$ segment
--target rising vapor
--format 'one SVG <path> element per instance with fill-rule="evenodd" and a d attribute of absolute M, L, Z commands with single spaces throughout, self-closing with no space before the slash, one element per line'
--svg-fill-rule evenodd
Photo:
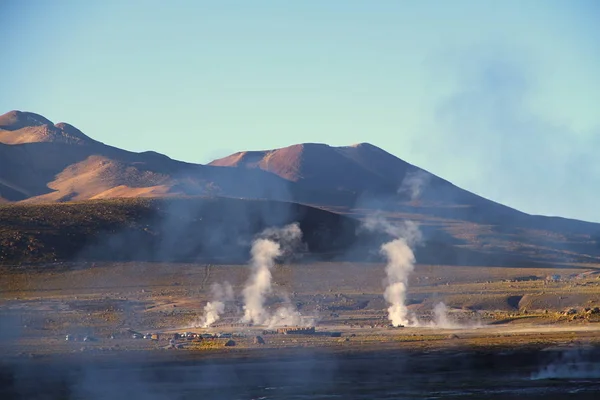
<path fill-rule="evenodd" d="M 451 319 L 448 315 L 448 309 L 444 302 L 440 302 L 435 305 L 433 310 L 434 316 L 433 323 L 433 327 L 444 329 L 448 329 L 459 328 L 462 326 Z"/>
<path fill-rule="evenodd" d="M 386 288 L 383 295 L 389 305 L 388 312 L 388 317 L 393 326 L 397 327 L 416 323 L 416 318 L 410 315 L 405 303 L 409 275 L 414 269 L 416 260 L 412 248 L 422 241 L 422 236 L 418 225 L 412 221 L 393 224 L 379 215 L 373 215 L 366 219 L 363 226 L 370 231 L 383 232 L 395 238 L 381 246 L 380 251 L 387 259 L 386 270 Z"/>
<path fill-rule="evenodd" d="M 271 271 L 278 257 L 289 255 L 301 245 L 302 233 L 298 224 L 294 223 L 281 228 L 269 228 L 262 232 L 253 243 L 251 251 L 251 263 L 252 273 L 243 291 L 244 303 L 244 314 L 242 321 L 246 323 L 252 323 L 258 325 L 267 325 L 272 326 L 280 324 L 292 324 L 300 321 L 300 314 L 290 305 L 280 308 L 272 317 L 264 307 L 266 296 L 272 292 L 272 276 Z"/>
<path fill-rule="evenodd" d="M 222 285 L 215 282 L 211 287 L 212 301 L 208 302 L 204 308 L 205 314 L 201 321 L 201 327 L 207 328 L 220 319 L 221 314 L 225 311 L 225 303 L 234 300 L 234 294 L 232 286 L 227 281 Z"/>
<path fill-rule="evenodd" d="M 387 286 L 384 293 L 384 298 L 391 305 L 388 309 L 388 316 L 393 326 L 397 327 L 410 324 L 408 310 L 405 303 L 408 284 L 408 276 L 413 271 L 415 260 L 414 254 L 404 238 L 398 238 L 381 246 L 381 251 L 386 257 L 388 261 L 386 266 L 387 282 Z"/>
<path fill-rule="evenodd" d="M 409 220 L 400 222 L 392 223 L 385 219 L 382 213 L 376 213 L 366 218 L 363 223 L 362 228 L 372 232 L 383 232 L 395 238 L 402 238 L 411 248 L 419 244 L 422 240 L 422 235 L 417 223 Z"/>
<path fill-rule="evenodd" d="M 284 306 L 278 308 L 269 319 L 266 324 L 271 328 L 282 326 L 305 325 L 313 325 L 315 320 L 308 318 L 308 319 L 304 317 L 293 307 L 291 303 L 287 302 Z"/>
<path fill-rule="evenodd" d="M 271 270 L 274 264 L 275 258 L 281 255 L 281 252 L 279 244 L 267 239 L 260 238 L 253 243 L 251 252 L 252 258 L 251 263 L 252 271 L 252 275 L 243 291 L 244 303 L 244 316 L 242 320 L 247 323 L 264 324 L 268 317 L 267 313 L 264 307 L 265 298 L 272 290 L 271 283 L 272 277 Z"/>
<path fill-rule="evenodd" d="M 416 171 L 412 171 L 407 173 L 403 180 L 397 193 L 401 195 L 405 195 L 409 197 L 410 201 L 418 200 L 431 179 L 431 174 L 428 173 L 422 170 L 418 170 Z"/>

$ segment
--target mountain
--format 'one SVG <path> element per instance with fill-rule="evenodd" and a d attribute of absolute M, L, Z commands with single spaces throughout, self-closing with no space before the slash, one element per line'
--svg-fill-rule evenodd
<path fill-rule="evenodd" d="M 355 208 L 369 205 L 369 202 L 397 204 L 427 206 L 475 205 L 482 201 L 489 207 L 498 205 L 455 186 L 441 178 L 404 161 L 377 147 L 367 143 L 363 143 L 350 146 L 334 147 L 324 144 L 306 143 L 273 150 L 240 152 L 214 161 L 208 165 L 243 169 L 268 171 L 300 186 L 317 190 L 336 190 L 353 198 Z"/>
<path fill-rule="evenodd" d="M 527 226 L 562 230 L 566 229 L 581 232 L 597 229 L 600 225 L 579 221 L 556 218 L 532 216 L 466 191 L 443 179 L 405 161 L 371 144 L 363 143 L 350 146 L 334 147 L 323 144 L 307 143 L 273 150 L 240 152 L 212 161 L 209 165 L 239 169 L 267 171 L 307 189 L 324 191 L 333 189 L 346 195 L 355 211 L 365 209 L 416 214 L 425 217 L 445 218 L 488 224 L 505 224 L 512 221 Z M 338 206 L 342 205 L 326 199 L 321 205 Z"/>
<path fill-rule="evenodd" d="M 322 144 L 307 143 L 295 145 L 279 149 L 267 151 L 254 151 L 240 152 L 224 158 L 214 161 L 209 164 L 215 166 L 240 167 L 251 169 L 259 169 L 271 172 L 283 178 L 293 182 L 298 182 L 317 189 L 326 189 L 330 188 L 351 193 L 366 191 L 397 190 L 400 182 L 407 172 L 420 170 L 376 147 L 366 143 L 347 147 L 332 147 Z"/>
<path fill-rule="evenodd" d="M 44 117 L 32 113 L 12 111 L 0 117 L 0 197 L 6 201 L 53 202 L 121 197 L 157 197 L 187 195 L 225 194 L 229 196 L 291 200 L 290 187 L 288 182 L 272 174 L 261 171 L 227 169 L 180 162 L 155 152 L 134 153 L 106 145 L 90 138 L 74 127 L 65 123 L 54 124 Z"/>
<path fill-rule="evenodd" d="M 7 144 L 18 144 L 27 143 L 48 142 L 72 144 L 89 144 L 95 142 L 76 128 L 66 123 L 60 123 L 54 124 L 43 116 L 28 112 L 23 112 L 15 110 L 0 116 L 0 142 Z"/>
<path fill-rule="evenodd" d="M 441 249 L 448 245 L 485 255 L 498 263 L 516 255 L 539 262 L 569 262 L 600 263 L 600 224 L 555 217 L 532 216 L 476 195 L 368 143 L 339 147 L 312 143 L 300 144 L 273 150 L 239 152 L 204 165 L 181 162 L 152 151 L 138 153 L 122 150 L 92 139 L 73 126 L 65 123 L 54 124 L 45 117 L 28 112 L 12 111 L 0 117 L 0 202 L 47 203 L 115 198 L 202 196 L 211 196 L 274 200 L 298 203 L 359 219 L 375 215 L 390 221 L 411 219 L 418 222 L 427 243 Z M 456 263 L 464 262 L 462 253 L 453 251 L 449 257 Z"/>
<path fill-rule="evenodd" d="M 552 262 L 556 260 L 600 263 L 600 224 L 562 218 L 530 215 L 481 197 L 456 186 L 450 182 L 404 161 L 377 147 L 367 143 L 341 147 L 334 147 L 323 144 L 308 143 L 272 150 L 239 152 L 212 162 L 208 165 L 239 169 L 268 171 L 306 190 L 335 191 L 344 194 L 344 203 L 327 196 L 317 204 L 327 209 L 363 218 L 376 213 L 388 220 L 410 219 L 419 222 L 424 235 L 430 242 L 449 243 L 487 254 L 489 263 L 493 261 L 506 261 L 507 254 L 517 254 L 544 262 Z"/>

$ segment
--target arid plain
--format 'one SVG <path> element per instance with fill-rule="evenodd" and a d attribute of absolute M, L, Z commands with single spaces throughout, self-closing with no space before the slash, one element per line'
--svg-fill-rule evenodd
<path fill-rule="evenodd" d="M 211 393 L 218 398 L 264 391 L 271 398 L 292 398 L 302 392 L 290 378 L 301 371 L 309 382 L 315 379 L 315 393 L 343 393 L 344 384 L 320 375 L 340 376 L 345 369 L 379 371 L 377 389 L 389 390 L 395 379 L 403 380 L 401 397 L 417 390 L 416 381 L 445 398 L 460 398 L 468 393 L 479 398 L 505 398 L 529 391 L 548 399 L 547 383 L 531 378 L 568 353 L 586 350 L 582 359 L 575 359 L 567 370 L 551 369 L 549 378 L 568 378 L 570 373 L 583 373 L 588 380 L 599 372 L 584 365 L 600 343 L 600 314 L 593 310 L 600 302 L 600 276 L 595 268 L 578 266 L 566 269 L 437 266 L 417 265 L 410 280 L 409 307 L 425 323 L 432 319 L 432 308 L 439 300 L 448 304 L 449 327 L 390 327 L 383 297 L 383 264 L 321 262 L 276 265 L 273 271 L 274 295 L 269 307 L 276 309 L 278 294 L 290 301 L 305 315 L 315 317 L 315 334 L 285 335 L 238 322 L 242 314 L 240 298 L 229 305 L 221 320 L 207 329 L 198 326 L 213 283 L 228 281 L 239 294 L 249 275 L 247 265 L 136 263 L 61 263 L 36 267 L 2 268 L 1 313 L 3 322 L 2 365 L 27 365 L 21 385 L 41 375 L 33 369 L 54 365 L 81 371 L 91 368 L 104 371 L 137 370 L 201 368 L 198 379 L 205 380 L 206 365 L 225 380 L 221 384 L 205 382 L 204 393 Z M 227 389 L 228 374 L 237 374 L 236 368 L 269 371 L 264 379 L 283 382 L 280 389 L 262 389 L 248 376 Z M 573 387 L 583 388 L 578 398 L 592 398 L 596 384 L 558 380 L 551 385 L 558 398 Z M 209 339 L 176 339 L 177 349 L 169 345 L 176 331 L 216 335 Z M 131 332 L 158 333 L 158 340 L 134 339 Z M 185 399 L 185 385 L 174 384 L 171 395 Z M 365 398 L 379 395 L 365 380 Z M 141 374 L 133 379 L 151 387 L 152 380 Z M 494 392 L 495 386 L 514 391 L 506 397 Z M 14 384 L 5 396 L 24 390 Z M 460 372 L 448 386 L 444 378 Z M 277 378 L 284 368 L 290 368 L 289 375 Z M 231 333 L 236 346 L 226 347 Z M 52 388 L 58 399 L 64 388 Z M 561 275 L 560 281 L 549 281 L 552 275 Z M 264 344 L 256 343 L 256 335 L 264 338 Z M 65 340 L 66 335 L 73 335 L 74 341 Z M 482 393 L 482 381 L 489 392 Z M 91 392 L 101 390 L 92 385 Z"/>

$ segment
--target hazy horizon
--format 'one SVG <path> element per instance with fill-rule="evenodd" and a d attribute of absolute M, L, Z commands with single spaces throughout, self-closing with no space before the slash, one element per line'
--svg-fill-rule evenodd
<path fill-rule="evenodd" d="M 595 22 L 600 15 L 600 4 L 592 0 L 511 2 L 476 1 L 370 2 L 344 1 L 287 3 L 270 1 L 209 3 L 202 1 L 56 2 L 8 0 L 0 4 L 0 28 L 7 60 L 0 67 L 4 81 L 4 95 L 0 97 L 0 114 L 15 109 L 41 114 L 54 122 L 69 122 L 96 140 L 132 151 L 154 150 L 179 160 L 202 164 L 238 151 L 271 149 L 306 142 L 326 143 L 335 146 L 368 142 L 479 195 L 531 214 L 555 215 L 600 222 L 595 210 L 600 178 L 600 162 L 593 151 L 600 148 L 600 117 L 595 107 L 600 101 L 600 37 Z"/>

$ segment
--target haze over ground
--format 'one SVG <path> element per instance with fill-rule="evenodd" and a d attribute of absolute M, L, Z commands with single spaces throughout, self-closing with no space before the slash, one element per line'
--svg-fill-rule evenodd
<path fill-rule="evenodd" d="M 335 146 L 368 141 L 407 161 L 478 194 L 529 213 L 559 215 L 600 222 L 596 209 L 600 163 L 594 155 L 599 145 L 600 60 L 597 21 L 600 11 L 597 1 L 489 2 L 484 1 L 359 3 L 346 1 L 287 3 L 263 2 L 173 2 L 167 10 L 157 2 L 82 2 L 4 1 L 0 6 L 0 37 L 9 37 L 4 46 L 5 61 L 0 66 L 3 83 L 0 114 L 13 109 L 36 112 L 57 121 L 67 121 L 99 141 L 132 151 L 155 150 L 177 159 L 205 163 L 238 151 L 271 149 L 297 143 L 324 142 Z"/>

